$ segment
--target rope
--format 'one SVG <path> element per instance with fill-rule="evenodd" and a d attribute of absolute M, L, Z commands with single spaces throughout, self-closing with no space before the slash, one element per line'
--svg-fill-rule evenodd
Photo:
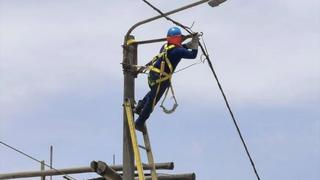
<path fill-rule="evenodd" d="M 178 106 L 178 105 L 175 95 L 172 85 L 171 83 L 170 85 L 166 90 L 165 94 L 160 106 L 166 114 L 170 114 L 174 112 Z M 170 88 L 172 96 L 173 100 L 174 98 L 174 103 L 171 109 L 167 109 L 164 105 L 164 102 L 168 94 Z"/>
<path fill-rule="evenodd" d="M 231 108 L 223 89 L 220 82 L 218 77 L 214 69 L 211 61 L 207 52 L 206 46 L 205 49 L 200 41 L 199 44 L 199 45 L 201 49 L 205 56 L 209 66 L 213 74 L 224 100 L 230 115 L 232 119 L 237 131 L 243 145 L 245 149 L 247 155 L 250 161 L 251 165 L 258 180 L 260 180 L 260 178 L 255 166 L 254 162 L 250 154 L 246 144 L 242 135 L 239 127 Z M 180 23 L 168 17 L 161 11 L 151 4 L 146 0 L 141 0 L 144 2 L 160 14 L 166 19 L 186 30 L 189 34 L 193 34 L 192 30 L 188 28 Z"/>
<path fill-rule="evenodd" d="M 1 144 L 21 154 L 41 164 L 44 164 L 45 166 L 54 170 L 62 175 L 66 175 L 64 176 L 66 177 L 73 180 L 78 180 L 74 178 L 69 175 L 66 174 L 56 169 L 51 166 L 46 164 L 35 158 L 19 150 L 18 149 L 11 146 L 1 141 L 0 140 L 0 144 Z"/>

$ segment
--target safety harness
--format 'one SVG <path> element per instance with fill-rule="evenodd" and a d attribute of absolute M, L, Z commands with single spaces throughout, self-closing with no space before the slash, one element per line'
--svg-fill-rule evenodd
<path fill-rule="evenodd" d="M 167 56 L 167 52 L 175 47 L 175 45 L 171 45 L 165 44 L 163 51 L 154 57 L 147 65 L 147 69 L 150 71 L 152 71 L 158 73 L 160 78 L 155 81 L 151 81 L 150 77 L 149 79 L 148 77 L 149 83 L 152 86 L 158 83 L 160 83 L 167 80 L 170 80 L 172 76 L 173 71 L 173 67 L 170 61 Z M 165 67 L 162 68 L 164 69 L 161 69 L 163 64 L 164 67 L 165 63 L 168 67 L 170 72 L 168 73 L 164 71 Z M 160 58 L 161 62 L 160 69 L 156 67 L 155 66 L 156 63 Z"/>
<path fill-rule="evenodd" d="M 174 70 L 172 65 L 168 57 L 167 56 L 167 52 L 172 49 L 176 47 L 175 45 L 171 45 L 165 44 L 165 45 L 162 52 L 157 55 L 148 63 L 146 68 L 147 70 L 155 72 L 159 74 L 159 79 L 158 79 L 154 81 L 150 78 L 149 74 L 148 81 L 149 85 L 152 86 L 158 84 L 156 95 L 153 101 L 152 109 L 154 109 L 154 107 L 156 103 L 156 101 L 160 88 L 162 82 L 168 80 L 170 81 L 170 86 L 166 89 L 165 96 L 162 101 L 160 106 L 163 110 L 165 113 L 169 114 L 173 112 L 174 112 L 178 105 L 174 93 L 172 86 L 171 79 Z M 172 108 L 168 110 L 168 109 L 165 108 L 163 104 L 168 94 L 169 89 L 171 90 L 172 96 L 174 100 L 174 104 Z M 154 66 L 159 59 L 161 62 L 160 69 Z M 165 72 L 165 65 L 167 65 L 169 69 L 169 73 Z"/>

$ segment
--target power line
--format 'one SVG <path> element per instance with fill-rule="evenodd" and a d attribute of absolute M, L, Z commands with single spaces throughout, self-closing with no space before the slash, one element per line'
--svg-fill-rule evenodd
<path fill-rule="evenodd" d="M 214 69 L 211 61 L 205 46 L 204 48 L 200 41 L 199 44 L 199 45 L 203 53 L 206 57 L 208 64 L 213 74 L 226 105 L 230 115 L 232 119 L 237 131 L 243 145 L 245 149 L 247 155 L 250 161 L 251 165 L 258 180 L 260 180 L 260 178 L 255 166 L 254 162 L 250 154 L 246 144 L 242 135 L 239 127 L 234 115 L 227 98 L 222 87 L 218 77 Z M 192 30 L 186 26 L 185 26 L 178 22 L 168 17 L 160 10 L 154 6 L 149 2 L 146 0 L 141 0 L 147 4 L 156 11 L 162 16 L 169 21 L 170 21 L 178 26 L 179 26 L 185 30 L 190 34 L 193 34 Z"/>
<path fill-rule="evenodd" d="M 54 170 L 62 175 L 64 175 L 70 179 L 74 180 L 78 180 L 77 179 L 72 177 L 72 176 L 66 174 L 54 168 L 49 165 L 48 165 L 45 163 L 33 157 L 14 147 L 9 145 L 8 144 L 1 141 L 0 140 L 0 144 L 1 144 L 21 154 L 41 164 L 44 164 L 45 166 Z"/>

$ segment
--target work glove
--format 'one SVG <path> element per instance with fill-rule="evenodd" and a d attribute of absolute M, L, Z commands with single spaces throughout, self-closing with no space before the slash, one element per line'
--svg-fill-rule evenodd
<path fill-rule="evenodd" d="M 201 35 L 197 34 L 193 36 L 191 41 L 186 44 L 187 48 L 192 49 L 198 49 L 199 43 L 199 36 Z"/>
<path fill-rule="evenodd" d="M 138 67 L 136 72 L 134 73 L 138 74 L 143 73 L 147 70 L 147 67 L 145 66 L 140 66 L 142 67 Z"/>

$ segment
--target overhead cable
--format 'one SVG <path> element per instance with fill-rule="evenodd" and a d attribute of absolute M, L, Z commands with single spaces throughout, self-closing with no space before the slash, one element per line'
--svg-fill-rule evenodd
<path fill-rule="evenodd" d="M 43 162 L 31 156 L 26 153 L 22 152 L 24 151 L 19 150 L 16 148 L 12 146 L 8 145 L 8 144 L 1 141 L 0 140 L 0 144 L 1 144 L 21 154 L 41 164 L 43 164 L 47 167 L 50 168 L 59 173 L 62 175 L 66 176 L 68 178 L 73 180 L 77 180 L 77 179 L 72 177 L 72 176 L 66 174 L 58 170 L 47 164 L 46 164 Z"/>
<path fill-rule="evenodd" d="M 200 41 L 199 44 L 199 45 L 202 51 L 205 56 L 209 66 L 213 74 L 218 86 L 221 93 L 225 102 L 227 108 L 235 126 L 237 131 L 245 150 L 255 174 L 258 180 L 260 180 L 260 178 L 254 163 L 253 159 L 250 154 L 247 146 L 245 142 L 237 122 L 236 120 L 233 112 L 226 96 L 220 82 L 218 77 L 214 69 L 208 53 L 205 46 L 204 48 Z M 169 21 L 182 28 L 188 32 L 190 34 L 194 34 L 191 29 L 176 21 L 170 18 L 164 14 L 164 13 L 149 2 L 146 0 L 141 0 L 144 2 L 156 11 L 163 17 Z"/>

